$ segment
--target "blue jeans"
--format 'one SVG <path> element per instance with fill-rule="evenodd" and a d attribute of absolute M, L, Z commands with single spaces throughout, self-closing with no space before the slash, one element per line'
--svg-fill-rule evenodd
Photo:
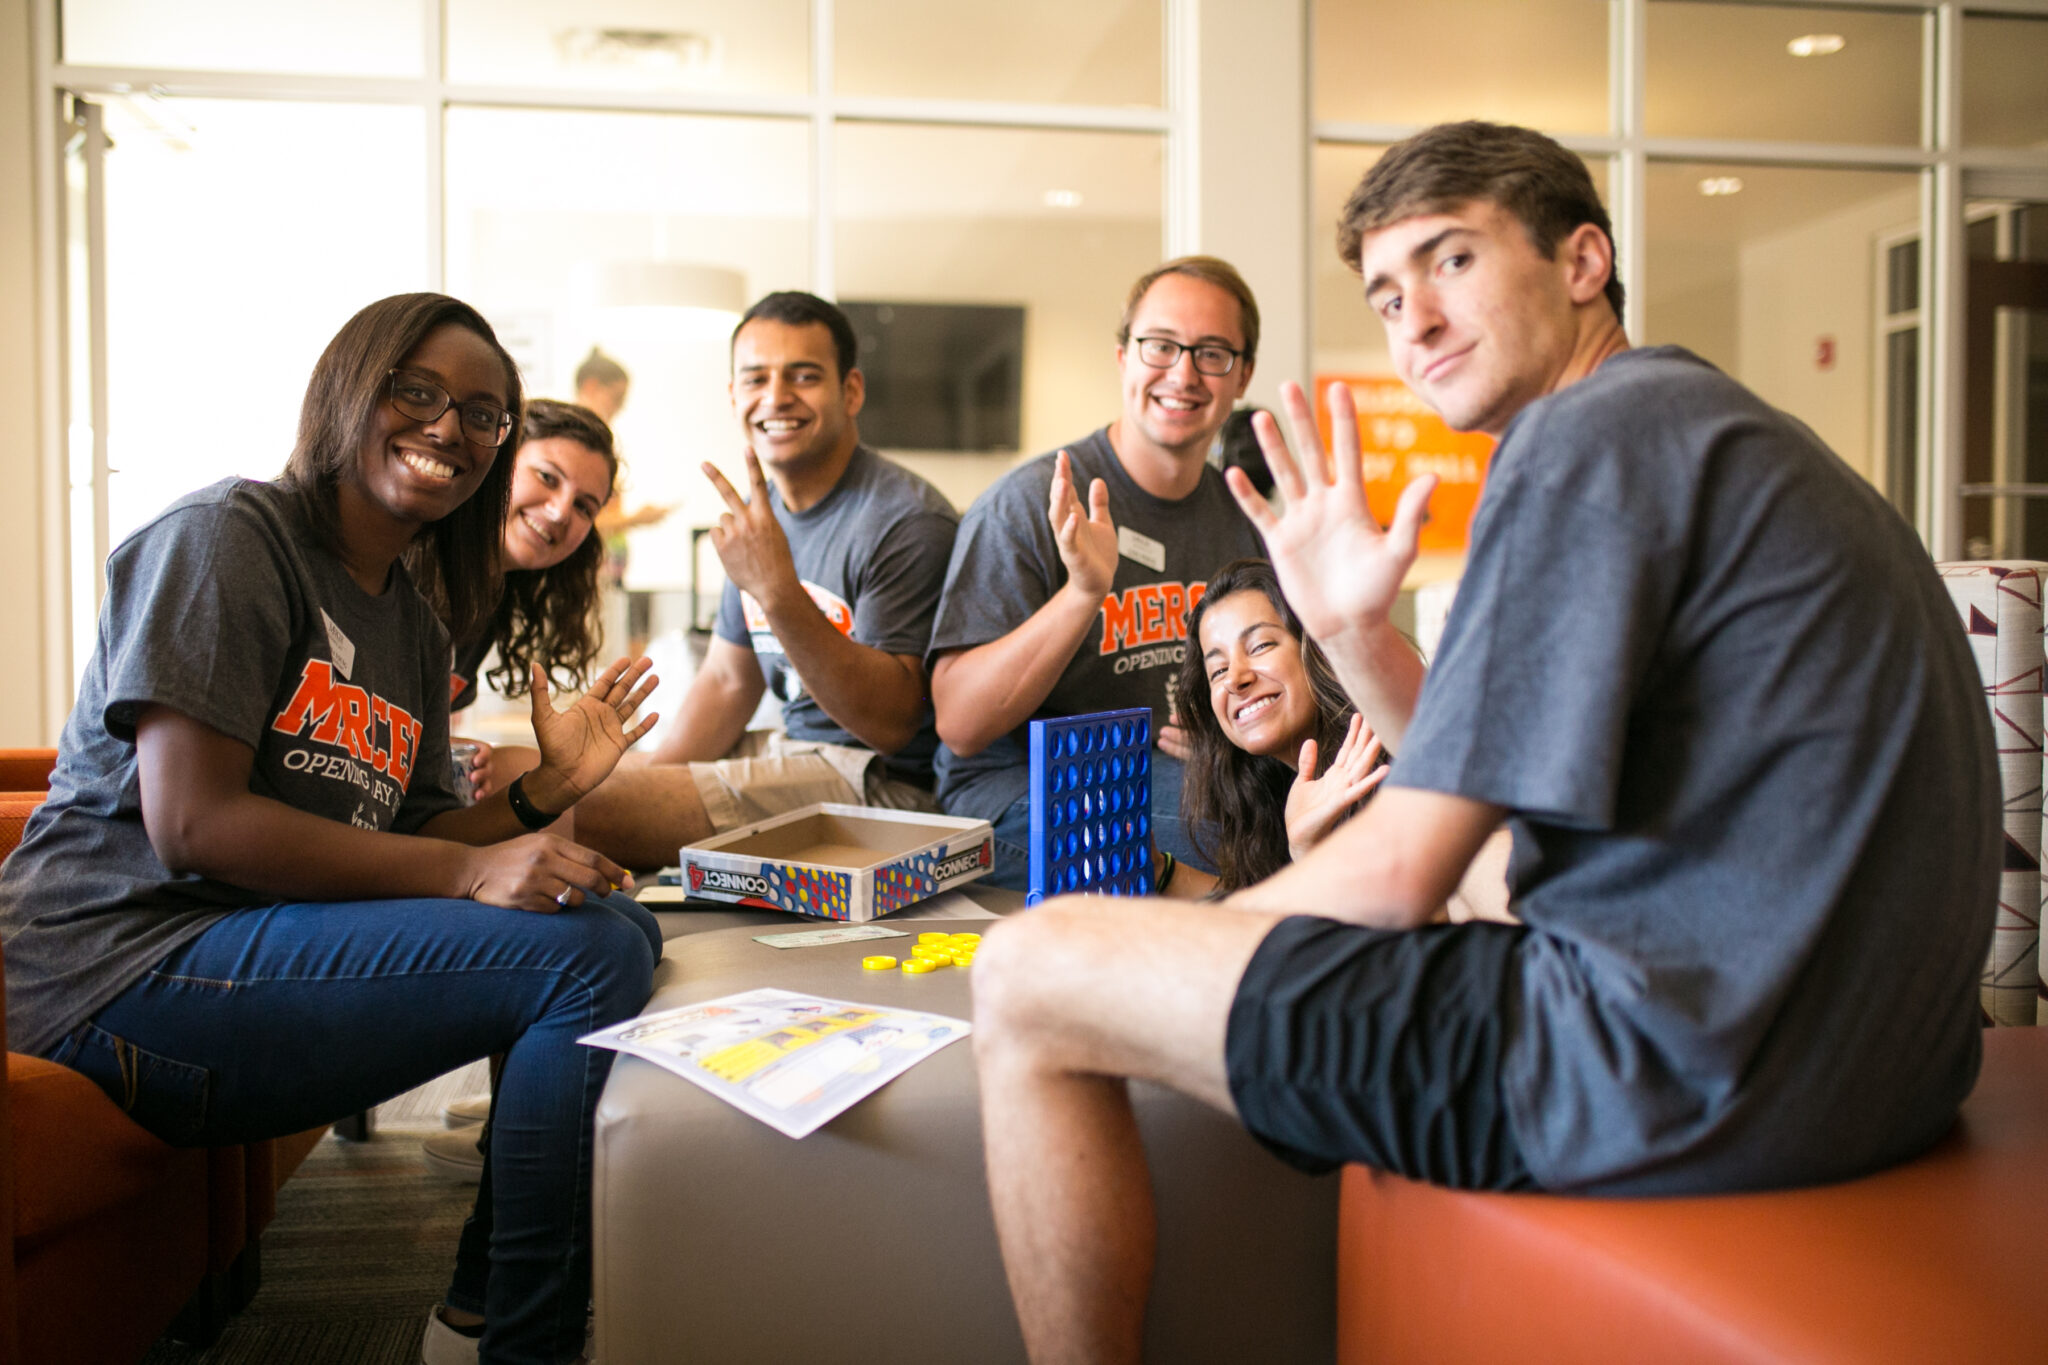
<path fill-rule="evenodd" d="M 1154 847 L 1172 853 L 1175 858 L 1205 871 L 1214 871 L 1205 860 L 1196 855 L 1181 816 L 1182 763 L 1156 747 L 1152 752 L 1152 835 Z M 1028 793 L 1014 802 L 993 824 L 996 859 L 993 871 L 983 879 L 984 884 L 1019 891 L 1029 891 L 1030 797 Z"/>
<path fill-rule="evenodd" d="M 458 899 L 278 905 L 234 912 L 173 953 L 60 1043 L 50 1057 L 91 1077 L 141 1125 L 174 1145 L 234 1144 L 290 1134 L 357 1112 L 494 1051 L 506 1051 L 477 1211 L 465 1232 L 448 1301 L 487 1318 L 479 1359 L 499 1365 L 562 1365 L 581 1350 L 589 1294 L 591 1119 L 614 1054 L 577 1045 L 576 1038 L 633 1016 L 646 1003 L 661 935 L 650 913 L 622 897 L 607 897 L 556 915 L 527 914 Z"/>

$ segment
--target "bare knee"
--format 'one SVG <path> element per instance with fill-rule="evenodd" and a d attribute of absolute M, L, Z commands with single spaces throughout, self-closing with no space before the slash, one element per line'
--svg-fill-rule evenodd
<path fill-rule="evenodd" d="M 1067 902 L 1052 902 L 1001 921 L 985 936 L 974 967 L 973 994 L 978 1051 L 987 1048 L 1028 1051 L 1046 1046 L 1060 1023 L 1054 989 L 1090 928 L 1083 913 Z"/>

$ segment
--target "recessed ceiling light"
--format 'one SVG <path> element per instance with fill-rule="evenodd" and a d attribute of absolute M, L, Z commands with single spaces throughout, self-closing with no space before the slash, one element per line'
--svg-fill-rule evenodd
<path fill-rule="evenodd" d="M 1738 176 L 1717 176 L 1702 179 L 1699 183 L 1700 192 L 1707 197 L 1727 196 L 1739 193 L 1743 188 L 1743 182 Z"/>
<path fill-rule="evenodd" d="M 1842 51 L 1846 45 L 1846 39 L 1840 34 L 1822 33 L 1804 35 L 1790 40 L 1787 45 L 1788 52 L 1797 57 L 1807 57 L 1833 54 Z"/>
<path fill-rule="evenodd" d="M 1050 189 L 1044 192 L 1043 201 L 1047 207 L 1066 209 L 1077 208 L 1083 203 L 1083 196 L 1077 191 L 1066 189 Z"/>

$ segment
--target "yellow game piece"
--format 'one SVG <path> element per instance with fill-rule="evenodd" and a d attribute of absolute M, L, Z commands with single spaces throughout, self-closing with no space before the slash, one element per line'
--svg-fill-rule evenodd
<path fill-rule="evenodd" d="M 950 934 L 949 941 L 956 943 L 979 943 L 981 935 L 969 932 Z"/>
<path fill-rule="evenodd" d="M 894 956 L 874 955 L 862 958 L 862 967 L 867 970 L 888 970 L 896 967 L 898 961 Z"/>
<path fill-rule="evenodd" d="M 955 953 L 951 959 L 953 965 L 960 968 L 967 968 L 972 966 L 974 959 L 974 954 L 970 952 Z"/>
<path fill-rule="evenodd" d="M 924 974 L 936 970 L 938 963 L 926 958 L 913 958 L 904 961 L 901 965 L 901 970 L 906 974 Z"/>
<path fill-rule="evenodd" d="M 921 943 L 912 947 L 912 954 L 916 957 L 939 959 L 945 959 L 950 957 L 953 949 L 950 945 L 942 944 L 927 944 Z"/>
<path fill-rule="evenodd" d="M 943 932 L 925 932 L 919 934 L 918 939 L 920 944 L 942 943 L 948 940 L 950 936 Z"/>

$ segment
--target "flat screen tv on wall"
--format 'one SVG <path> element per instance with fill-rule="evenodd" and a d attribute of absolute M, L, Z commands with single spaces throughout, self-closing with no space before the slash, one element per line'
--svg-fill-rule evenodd
<path fill-rule="evenodd" d="M 840 301 L 859 340 L 859 364 L 866 381 L 866 400 L 857 422 L 867 444 L 886 450 L 972 452 L 1013 451 L 1019 448 L 1025 310 L 1019 306 Z"/>

